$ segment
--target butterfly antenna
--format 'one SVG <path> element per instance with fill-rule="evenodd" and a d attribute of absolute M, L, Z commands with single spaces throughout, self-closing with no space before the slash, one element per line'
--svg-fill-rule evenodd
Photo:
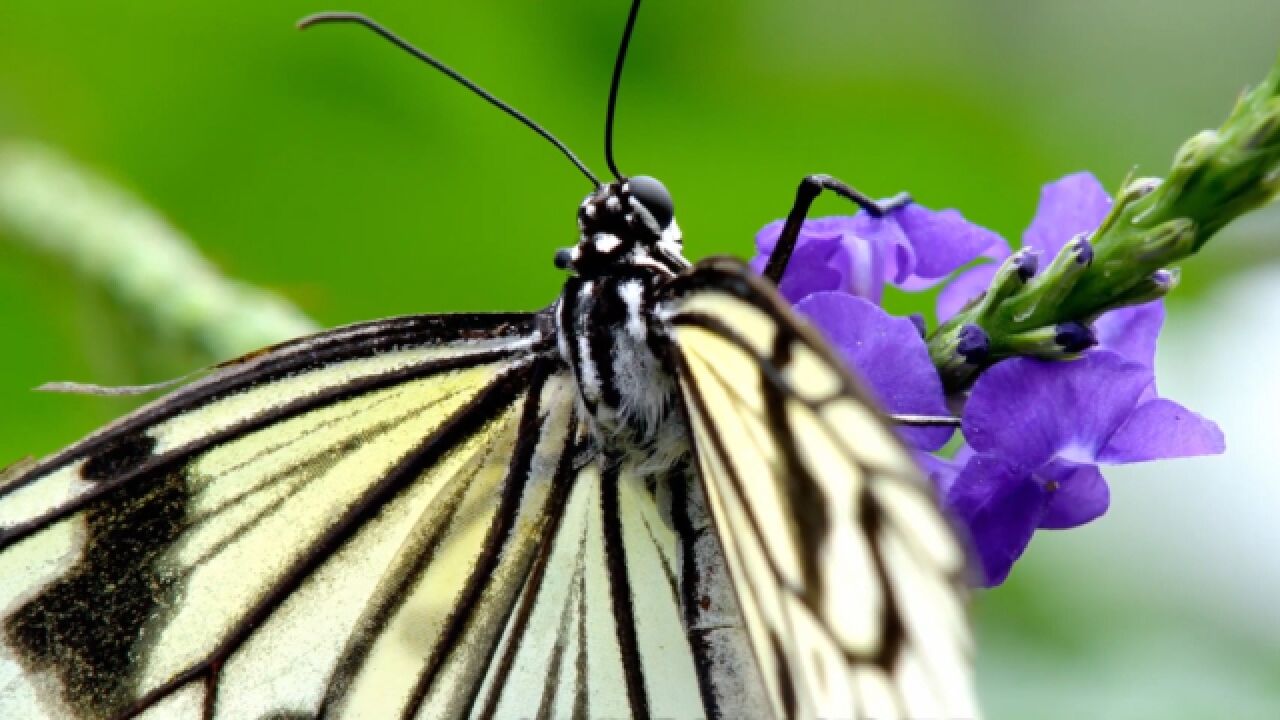
<path fill-rule="evenodd" d="M 608 100 L 605 130 L 605 151 L 607 164 L 616 179 L 621 181 L 622 176 L 617 167 L 613 153 L 613 134 L 616 106 L 622 72 L 630 41 L 638 14 L 641 0 L 633 0 L 625 26 L 614 67 Z"/>
<path fill-rule="evenodd" d="M 301 31 L 319 24 L 334 23 L 351 23 L 362 25 L 416 58 L 428 64 L 460 84 L 529 128 L 552 144 L 566 157 L 597 187 L 602 184 L 566 145 L 523 113 L 501 100 L 475 83 L 427 53 L 397 35 L 379 23 L 362 14 L 345 12 L 324 12 L 305 17 L 296 24 Z"/>

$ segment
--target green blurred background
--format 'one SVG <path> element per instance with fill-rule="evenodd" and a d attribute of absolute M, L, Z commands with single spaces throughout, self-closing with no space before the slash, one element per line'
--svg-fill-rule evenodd
<path fill-rule="evenodd" d="M 191 2 L 72 0 L 2 0 L 0 7 L 0 142 L 39 140 L 130 191 L 191 237 L 228 275 L 280 292 L 325 326 L 402 313 L 540 308 L 555 296 L 562 278 L 550 265 L 554 250 L 575 240 L 574 212 L 588 185 L 551 147 L 442 77 L 353 26 L 296 32 L 293 21 L 319 9 L 365 10 L 550 127 L 601 175 L 603 101 L 626 2 L 356 2 L 335 8 L 306 0 Z M 1016 242 L 1034 210 L 1040 184 L 1075 170 L 1092 169 L 1112 190 L 1131 167 L 1159 176 L 1182 139 L 1221 120 L 1239 89 L 1260 79 L 1280 51 L 1280 4 L 1272 0 L 1086 0 L 1075 2 L 876 0 L 703 3 L 650 0 L 640 19 L 621 97 L 616 154 L 625 173 L 659 175 L 674 193 L 690 256 L 751 253 L 755 229 L 786 212 L 796 181 L 808 172 L 830 172 L 877 196 L 906 189 L 930 207 L 954 207 Z M 1223 422 L 1232 449 L 1224 457 L 1111 474 L 1117 500 L 1110 515 L 1087 529 L 1039 538 L 1007 586 L 979 598 L 981 687 L 992 717 L 1280 717 L 1280 573 L 1268 550 L 1279 546 L 1280 496 L 1260 483 L 1280 475 L 1262 461 L 1265 437 L 1252 447 L 1232 431 L 1279 419 L 1240 408 L 1240 397 L 1280 397 L 1270 373 L 1247 375 L 1242 353 L 1202 354 L 1232 320 L 1246 316 L 1280 277 L 1257 275 L 1280 262 L 1280 214 L 1274 206 L 1231 227 L 1185 268 L 1162 354 L 1162 390 Z M 57 448 L 123 410 L 124 400 L 33 394 L 28 389 L 47 380 L 135 383 L 165 379 L 209 361 L 151 336 L 145 324 L 112 310 L 102 291 L 55 260 L 0 235 L 0 463 Z M 1211 358 L 1222 382 L 1205 384 Z M 844 210 L 828 198 L 820 212 Z M 918 309 L 895 297 L 895 310 Z"/>

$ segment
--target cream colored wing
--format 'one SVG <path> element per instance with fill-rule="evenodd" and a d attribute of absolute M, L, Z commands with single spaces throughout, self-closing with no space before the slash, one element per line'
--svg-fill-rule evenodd
<path fill-rule="evenodd" d="M 666 479 L 638 477 L 627 464 L 596 459 L 581 468 L 564 499 L 562 513 L 545 553 L 541 555 L 502 636 L 502 661 L 494 664 L 476 711 L 478 717 L 517 718 L 541 717 L 554 718 L 699 718 L 705 713 L 696 665 L 698 657 L 689 640 L 681 611 L 677 576 L 679 541 L 664 512 Z"/>
<path fill-rule="evenodd" d="M 667 325 L 702 482 L 768 696 L 778 718 L 972 718 L 977 714 L 972 680 L 971 635 L 965 609 L 966 554 L 906 448 L 828 348 L 785 305 L 774 290 L 736 261 L 712 260 L 670 284 L 657 312 Z"/>
<path fill-rule="evenodd" d="M 248 356 L 149 406 L 33 467 L 4 475 L 0 492 L 0 718 L 94 718 L 412 717 L 456 717 L 466 714 L 449 703 L 477 695 L 502 630 L 573 477 L 574 385 L 555 354 L 541 315 L 407 317 L 337 330 Z"/>
<path fill-rule="evenodd" d="M 460 556 L 458 560 L 438 556 L 433 535 L 424 533 L 417 545 L 402 543 L 386 581 L 377 589 L 337 665 L 350 671 L 329 681 L 329 694 L 319 708 L 322 717 L 415 718 L 597 718 L 702 717 L 704 708 L 695 655 L 682 619 L 676 581 L 677 537 L 662 509 L 662 479 L 637 476 L 626 463 L 604 462 L 593 452 L 584 427 L 571 421 L 575 388 L 566 373 L 545 389 L 540 421 L 546 457 L 535 457 L 523 488 L 508 483 L 477 489 L 475 480 L 467 480 L 465 492 L 477 498 L 475 509 L 457 506 L 476 540 L 440 542 L 439 549 Z M 500 528 L 505 545 L 479 544 L 479 537 Z M 417 646 L 404 641 L 430 633 L 432 639 Z"/>

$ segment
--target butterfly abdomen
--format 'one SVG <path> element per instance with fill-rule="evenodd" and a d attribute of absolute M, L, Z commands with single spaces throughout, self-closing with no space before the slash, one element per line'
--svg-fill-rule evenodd
<path fill-rule="evenodd" d="M 676 388 L 662 354 L 665 341 L 652 324 L 652 290 L 659 278 L 641 270 L 630 274 L 602 276 L 590 279 L 570 278 L 557 311 L 561 353 L 574 372 L 582 405 L 602 445 L 665 468 L 687 451 L 687 432 L 677 410 Z"/>

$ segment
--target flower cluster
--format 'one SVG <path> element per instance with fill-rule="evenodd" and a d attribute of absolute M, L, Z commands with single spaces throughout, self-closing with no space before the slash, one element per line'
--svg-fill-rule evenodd
<path fill-rule="evenodd" d="M 1014 356 L 985 370 L 962 397 L 947 397 L 926 345 L 924 319 L 892 317 L 879 306 L 887 284 L 912 293 L 947 282 L 937 297 L 937 321 L 941 323 L 982 294 L 1011 249 L 1000 235 L 971 223 L 955 210 L 934 211 L 909 203 L 880 218 L 860 215 L 807 220 L 780 286 L 780 292 L 830 339 L 890 414 L 944 415 L 961 406 L 962 443 L 949 444 L 954 431 L 946 427 L 904 428 L 901 435 L 917 449 L 946 506 L 968 530 L 987 586 L 1002 583 L 1037 529 L 1074 528 L 1105 513 L 1110 493 L 1098 465 L 1218 453 L 1225 447 L 1217 425 L 1157 393 L 1153 369 L 1156 340 L 1165 315 L 1162 301 L 1108 311 L 1092 323 L 1060 325 L 1058 343 L 1082 352 L 1077 360 L 1059 361 Z M 1093 175 L 1075 174 L 1044 187 L 1035 217 L 1021 239 L 1026 271 L 1033 274 L 1037 258 L 1053 259 L 1067 243 L 1099 227 L 1112 202 Z M 781 222 L 766 226 L 758 235 L 754 268 L 761 271 L 780 234 Z M 961 336 L 957 352 L 980 351 L 985 338 L 976 326 L 971 341 Z M 1082 247 L 1089 262 L 1087 241 Z"/>

